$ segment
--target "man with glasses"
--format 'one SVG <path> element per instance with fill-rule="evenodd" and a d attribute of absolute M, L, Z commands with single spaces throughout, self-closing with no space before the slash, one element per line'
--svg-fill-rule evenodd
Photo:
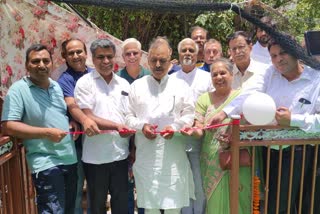
<path fill-rule="evenodd" d="M 182 69 L 172 74 L 171 77 L 186 82 L 191 90 L 193 96 L 193 100 L 194 104 L 195 104 L 199 96 L 204 93 L 213 90 L 212 82 L 210 73 L 204 71 L 196 67 L 197 56 L 199 48 L 195 41 L 190 38 L 184 38 L 178 45 L 179 59 Z M 191 165 L 195 187 L 195 192 L 196 200 L 190 200 L 190 206 L 182 209 L 182 214 L 205 213 L 205 195 L 202 186 L 201 174 L 200 169 L 200 151 L 201 147 L 200 140 L 189 137 L 184 137 L 185 142 L 186 146 L 187 155 Z"/>
<path fill-rule="evenodd" d="M 91 212 L 95 214 L 106 214 L 106 202 L 108 191 L 111 196 L 111 207 L 113 213 L 128 214 L 128 167 L 127 162 L 130 130 L 124 125 L 124 110 L 127 104 L 127 97 L 130 87 L 129 83 L 124 79 L 114 74 L 113 70 L 114 68 L 115 46 L 112 42 L 107 39 L 98 39 L 91 44 L 92 60 L 95 66 L 95 70 L 85 75 L 77 81 L 75 92 L 75 98 L 78 105 L 86 115 L 96 122 L 102 134 L 91 136 L 85 136 L 84 139 L 82 160 L 85 174 L 89 190 Z"/>
<path fill-rule="evenodd" d="M 136 160 L 133 167 L 137 191 L 137 199 L 138 207 L 144 207 L 147 214 L 160 213 L 159 209 L 163 209 L 165 214 L 179 214 L 182 207 L 189 205 L 189 198 L 194 198 L 194 186 L 189 162 L 185 150 L 185 145 L 176 132 L 180 130 L 184 125 L 192 125 L 194 116 L 194 106 L 192 96 L 188 86 L 185 82 L 173 78 L 167 74 L 170 63 L 172 51 L 167 40 L 164 38 L 159 37 L 152 42 L 149 49 L 148 61 L 152 74 L 141 78 L 135 81 L 131 86 L 131 91 L 129 95 L 129 103 L 128 112 L 126 115 L 126 123 L 131 127 L 137 129 L 135 136 L 136 152 Z"/>
<path fill-rule="evenodd" d="M 126 66 L 116 74 L 125 79 L 131 84 L 136 80 L 146 75 L 150 75 L 150 71 L 140 65 L 142 55 L 141 44 L 137 39 L 133 38 L 127 38 L 122 44 L 123 53 L 122 56 Z M 134 179 L 132 173 L 132 166 L 135 159 L 135 153 L 134 136 L 131 136 L 129 144 L 129 149 L 130 153 L 128 159 L 129 173 L 128 171 L 129 177 L 128 183 L 129 193 L 128 191 L 129 197 L 129 205 L 128 203 L 129 214 L 134 214 L 135 205 L 134 202 Z M 143 214 L 144 212 L 142 208 L 139 208 L 138 211 L 139 214 Z"/>
<path fill-rule="evenodd" d="M 269 67 L 265 64 L 257 62 L 250 58 L 250 54 L 252 49 L 251 39 L 246 32 L 242 31 L 237 31 L 228 37 L 228 41 L 229 49 L 230 54 L 234 63 L 234 67 L 233 74 L 234 79 L 232 84 L 232 88 L 236 89 L 242 87 L 245 82 L 255 74 L 253 73 L 263 72 Z"/>
<path fill-rule="evenodd" d="M 130 84 L 134 82 L 137 79 L 150 74 L 150 71 L 142 66 L 140 64 L 141 59 L 142 55 L 141 44 L 137 39 L 133 38 L 130 38 L 125 40 L 122 44 L 123 53 L 122 56 L 126 66 L 117 73 L 119 76 L 127 80 Z"/>

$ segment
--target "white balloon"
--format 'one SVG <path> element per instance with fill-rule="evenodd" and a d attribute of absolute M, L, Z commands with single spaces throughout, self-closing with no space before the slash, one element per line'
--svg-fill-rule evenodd
<path fill-rule="evenodd" d="M 268 95 L 264 93 L 258 92 L 257 92 L 247 97 L 242 106 L 243 115 L 247 121 L 254 125 L 265 125 L 269 124 L 274 120 L 276 111 L 276 106 L 274 101 L 273 98 Z"/>

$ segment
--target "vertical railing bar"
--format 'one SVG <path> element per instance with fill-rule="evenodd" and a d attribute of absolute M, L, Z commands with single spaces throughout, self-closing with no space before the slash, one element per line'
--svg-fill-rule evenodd
<path fill-rule="evenodd" d="M 269 188 L 269 183 L 270 167 L 270 159 L 271 147 L 269 146 L 267 146 L 267 162 L 266 167 L 265 184 L 265 198 L 264 209 L 265 213 L 268 213 L 268 204 Z"/>
<path fill-rule="evenodd" d="M 291 200 L 292 188 L 293 172 L 294 160 L 295 152 L 294 154 L 295 148 L 294 144 L 292 147 L 291 145 L 290 161 L 290 171 L 289 182 L 288 197 L 287 214 L 290 214 L 291 206 Z"/>
<path fill-rule="evenodd" d="M 254 184 L 255 168 L 255 148 L 253 145 L 252 150 L 252 155 L 251 159 L 252 163 L 251 172 L 251 213 L 253 213 L 253 204 L 254 188 Z"/>
<path fill-rule="evenodd" d="M 282 174 L 282 161 L 283 151 L 282 146 L 279 146 L 279 153 L 278 170 L 277 186 L 276 203 L 276 214 L 278 214 L 279 213 L 280 199 L 281 180 Z"/>
<path fill-rule="evenodd" d="M 303 152 L 302 161 L 301 176 L 300 187 L 299 202 L 299 206 L 298 213 L 301 214 L 302 207 L 303 191 L 304 179 L 305 163 L 305 159 L 306 151 L 305 153 L 306 145 L 303 145 Z"/>
<path fill-rule="evenodd" d="M 239 128 L 240 120 L 240 116 L 233 116 L 233 122 L 232 131 L 231 152 L 231 162 L 230 181 L 231 179 L 230 185 L 230 189 L 234 194 L 230 194 L 230 214 L 238 214 L 239 208 L 239 151 L 240 145 L 239 147 L 240 139 L 240 133 Z"/>
<path fill-rule="evenodd" d="M 318 154 L 318 149 L 319 145 L 317 144 L 316 143 L 314 150 L 315 148 L 314 155 L 313 171 L 312 176 L 312 186 L 311 197 L 310 214 L 313 214 L 314 204 L 314 195 L 315 191 L 316 177 L 317 168 Z"/>

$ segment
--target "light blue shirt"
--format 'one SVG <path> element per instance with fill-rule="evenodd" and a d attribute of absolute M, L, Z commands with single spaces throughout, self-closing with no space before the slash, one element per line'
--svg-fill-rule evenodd
<path fill-rule="evenodd" d="M 57 82 L 50 79 L 50 87 L 46 90 L 41 88 L 32 83 L 27 77 L 25 77 L 18 81 L 11 86 L 5 98 L 2 115 L 2 121 L 20 121 L 31 126 L 38 127 L 47 127 L 58 128 L 62 130 L 69 131 L 68 117 L 66 115 L 66 110 L 67 110 L 62 91 Z M 24 142 L 27 152 L 27 161 L 29 166 L 33 173 L 36 173 L 58 165 L 66 165 L 73 164 L 77 162 L 76 154 L 73 140 L 72 140 L 71 135 L 67 135 L 58 144 L 47 139 L 25 139 Z"/>

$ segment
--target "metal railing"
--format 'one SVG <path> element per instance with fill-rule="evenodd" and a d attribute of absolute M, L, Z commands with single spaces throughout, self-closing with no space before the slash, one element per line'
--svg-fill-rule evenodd
<path fill-rule="evenodd" d="M 238 125 L 239 121 L 235 120 L 231 128 L 232 132 L 232 138 L 230 148 L 231 152 L 230 189 L 230 214 L 238 214 L 239 210 L 239 194 L 234 193 L 238 193 L 239 183 L 239 152 L 240 148 L 245 147 L 252 149 L 252 196 L 253 194 L 253 177 L 255 173 L 255 165 L 256 147 L 265 147 L 267 150 L 267 157 L 265 161 L 266 165 L 263 190 L 264 199 L 263 203 L 260 207 L 261 213 L 268 213 L 268 207 L 270 163 L 270 154 L 272 150 L 271 146 L 279 146 L 278 150 L 279 152 L 278 171 L 276 201 L 276 214 L 279 212 L 280 200 L 280 185 L 282 166 L 283 147 L 286 145 L 290 145 L 290 175 L 288 179 L 289 188 L 288 192 L 281 194 L 288 194 L 287 214 L 289 214 L 291 209 L 296 209 L 299 214 L 307 212 L 301 210 L 302 204 L 302 196 L 304 185 L 304 177 L 306 154 L 306 145 L 312 145 L 314 149 L 314 155 L 312 171 L 312 182 L 307 185 L 311 185 L 310 208 L 309 214 L 313 214 L 315 194 L 316 177 L 318 154 L 318 149 L 320 142 L 320 133 L 306 133 L 301 130 L 288 127 L 274 126 L 264 126 L 242 125 Z M 300 144 L 302 148 L 302 165 L 300 181 L 299 198 L 296 207 L 291 207 L 291 195 L 294 163 L 295 147 Z M 253 206 L 251 206 L 251 213 L 253 213 Z"/>

